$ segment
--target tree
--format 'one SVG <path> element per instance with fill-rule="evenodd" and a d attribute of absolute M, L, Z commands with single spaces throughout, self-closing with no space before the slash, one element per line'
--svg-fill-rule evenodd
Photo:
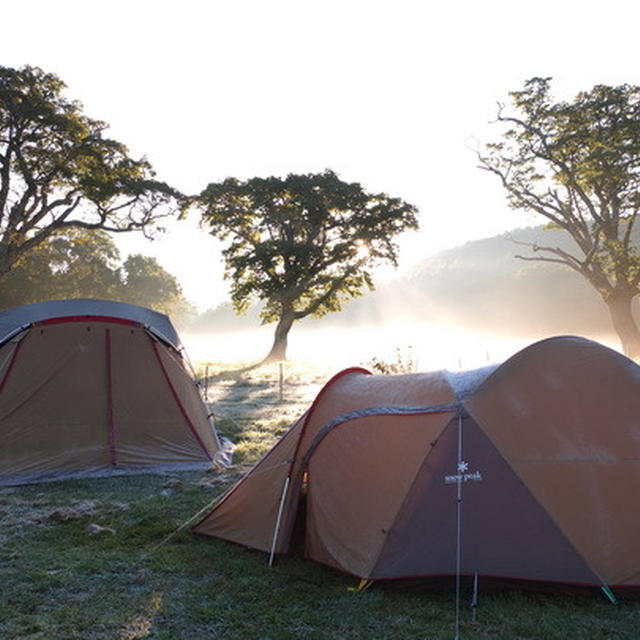
<path fill-rule="evenodd" d="M 109 299 L 117 299 L 119 290 L 122 286 L 120 274 L 120 254 L 111 236 L 104 231 L 89 231 L 82 229 L 67 229 L 66 231 L 53 233 L 39 245 L 21 257 L 11 270 L 3 279 L 0 291 L 0 309 L 51 299 L 82 298 L 95 297 Z"/>
<path fill-rule="evenodd" d="M 176 278 L 162 267 L 155 258 L 138 254 L 131 254 L 125 261 L 121 271 L 122 284 L 119 290 L 119 300 L 147 307 L 168 315 L 182 319 L 195 313 L 194 307 L 184 298 L 181 287 Z"/>
<path fill-rule="evenodd" d="M 597 85 L 589 91 L 581 92 L 570 102 L 554 102 L 550 95 L 550 78 L 534 78 L 525 82 L 524 89 L 510 93 L 515 113 L 506 115 L 504 104 L 499 106 L 497 122 L 505 126 L 501 141 L 486 145 L 479 153 L 480 167 L 499 176 L 511 207 L 540 214 L 549 221 L 549 225 L 568 232 L 576 243 L 575 252 L 550 245 L 528 244 L 533 253 L 518 258 L 561 264 L 580 274 L 596 289 L 608 307 L 613 326 L 619 336 L 625 353 L 630 357 L 640 357 L 640 333 L 632 312 L 632 302 L 640 291 L 640 255 L 633 238 L 640 205 L 640 87 L 626 85 L 614 86 Z"/>
<path fill-rule="evenodd" d="M 103 136 L 106 124 L 83 115 L 80 104 L 64 97 L 65 84 L 54 75 L 33 67 L 26 66 L 20 69 L 0 67 L 0 279 L 25 255 L 55 233 L 73 228 L 101 229 L 117 232 L 148 229 L 158 218 L 171 213 L 176 207 L 179 194 L 166 184 L 155 180 L 150 164 L 145 160 L 132 160 L 123 144 Z"/>
<path fill-rule="evenodd" d="M 392 239 L 402 231 L 417 228 L 416 208 L 397 198 L 392 198 L 382 193 L 368 194 L 359 183 L 345 183 L 333 172 L 328 170 L 321 174 L 289 175 L 285 178 L 255 178 L 245 181 L 229 178 L 222 182 L 209 184 L 193 202 L 202 211 L 202 224 L 222 240 L 229 241 L 223 252 L 227 278 L 232 280 L 231 292 L 232 302 L 237 313 L 244 312 L 255 297 L 265 303 L 261 315 L 264 323 L 277 321 L 273 346 L 265 361 L 285 360 L 288 335 L 294 322 L 308 316 L 319 317 L 327 313 L 339 311 L 343 302 L 361 294 L 364 288 L 373 289 L 371 268 L 385 261 L 397 265 L 397 246 Z"/>
<path fill-rule="evenodd" d="M 173 320 L 185 320 L 194 313 L 193 305 L 185 299 L 178 281 L 152 258 L 138 254 L 128 256 L 123 265 L 120 254 L 111 235 L 101 230 L 69 229 L 54 233 L 39 245 L 23 256 L 9 273 L 5 276 L 0 294 L 0 309 L 46 300 L 73 298 L 98 298 L 121 301 L 148 307 L 171 316 Z"/>

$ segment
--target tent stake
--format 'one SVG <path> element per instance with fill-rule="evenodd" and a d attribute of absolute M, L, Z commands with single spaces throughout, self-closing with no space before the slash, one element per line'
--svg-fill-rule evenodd
<path fill-rule="evenodd" d="M 473 592 L 471 605 L 472 611 L 472 622 L 475 623 L 476 621 L 476 615 L 478 599 L 478 572 L 474 572 Z"/>
<path fill-rule="evenodd" d="M 604 594 L 607 598 L 612 604 L 618 604 L 618 600 L 617 599 L 611 590 L 607 585 L 603 583 L 601 587 L 601 589 Z"/>
<path fill-rule="evenodd" d="M 346 589 L 350 592 L 356 592 L 361 593 L 367 590 L 373 583 L 373 579 L 364 579 L 364 578 L 359 581 L 358 587 L 350 587 Z"/>
<path fill-rule="evenodd" d="M 269 561 L 269 566 L 272 566 L 274 558 L 276 545 L 281 521 L 282 513 L 287 492 L 290 481 L 290 477 L 287 475 L 284 485 L 279 505 L 274 532 L 270 554 Z"/>

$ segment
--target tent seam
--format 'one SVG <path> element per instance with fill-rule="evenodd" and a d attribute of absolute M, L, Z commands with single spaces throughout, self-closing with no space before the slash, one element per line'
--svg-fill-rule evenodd
<path fill-rule="evenodd" d="M 115 467 L 117 465 L 116 454 L 115 429 L 113 411 L 113 392 L 112 369 L 111 346 L 111 333 L 109 328 L 105 328 L 105 350 L 106 364 L 107 386 L 107 427 L 109 454 L 109 459 L 111 466 Z"/>
<path fill-rule="evenodd" d="M 209 453 L 204 443 L 197 432 L 182 403 L 181 402 L 165 368 L 157 348 L 156 343 L 149 335 L 149 339 L 154 353 L 162 371 L 166 382 L 179 409 L 189 429 L 208 459 L 213 463 L 213 458 Z"/>

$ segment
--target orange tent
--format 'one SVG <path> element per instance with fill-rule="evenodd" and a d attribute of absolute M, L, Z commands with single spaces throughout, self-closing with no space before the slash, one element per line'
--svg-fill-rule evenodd
<path fill-rule="evenodd" d="M 635 512 L 640 496 L 640 367 L 614 351 L 582 338 L 557 337 L 534 344 L 498 367 L 467 375 L 445 373 L 375 376 L 361 369 L 344 370 L 328 383 L 305 414 L 278 443 L 193 529 L 196 533 L 213 536 L 272 553 L 287 553 L 303 488 L 306 494 L 305 548 L 307 557 L 367 580 L 464 575 L 582 585 L 626 587 L 640 587 L 640 520 Z"/>
<path fill-rule="evenodd" d="M 63 300 L 18 307 L 0 314 L 0 485 L 84 475 L 209 466 L 220 447 L 216 434 L 196 384 L 187 369 L 177 333 L 166 316 L 134 305 L 98 300 Z"/>

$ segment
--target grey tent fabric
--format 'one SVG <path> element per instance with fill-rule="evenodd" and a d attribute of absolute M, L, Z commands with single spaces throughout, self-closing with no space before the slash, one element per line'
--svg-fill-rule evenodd
<path fill-rule="evenodd" d="M 220 445 L 212 419 L 180 345 L 179 338 L 168 317 L 134 305 L 98 300 L 67 300 L 46 302 L 17 308 L 0 314 L 0 486 L 76 477 L 177 470 L 191 468 L 208 468 L 219 459 Z"/>
<path fill-rule="evenodd" d="M 47 301 L 12 308 L 0 313 L 0 346 L 24 328 L 32 324 L 55 318 L 64 318 L 80 316 L 85 317 L 106 317 L 123 318 L 138 323 L 143 326 L 149 331 L 178 350 L 182 348 L 178 335 L 169 318 L 165 315 L 140 306 L 119 302 L 96 299 L 68 299 Z"/>
<path fill-rule="evenodd" d="M 446 370 L 442 373 L 450 386 L 457 399 L 461 402 L 474 393 L 479 386 L 495 371 L 497 370 L 499 365 L 495 364 L 472 370 L 455 372 Z"/>

